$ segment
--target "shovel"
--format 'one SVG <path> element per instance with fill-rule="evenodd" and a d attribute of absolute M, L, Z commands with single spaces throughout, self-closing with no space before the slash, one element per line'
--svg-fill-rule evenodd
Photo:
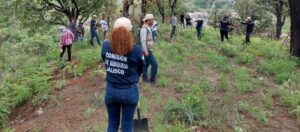
<path fill-rule="evenodd" d="M 141 119 L 140 113 L 140 109 L 138 107 L 137 110 L 138 119 L 134 119 L 134 128 L 133 132 L 149 132 L 148 121 L 148 119 L 146 118 Z"/>

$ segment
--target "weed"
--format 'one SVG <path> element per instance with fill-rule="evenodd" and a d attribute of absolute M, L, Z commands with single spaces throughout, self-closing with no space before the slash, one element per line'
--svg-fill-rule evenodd
<path fill-rule="evenodd" d="M 261 63 L 260 70 L 265 73 L 268 73 L 275 76 L 275 81 L 280 84 L 281 84 L 286 81 L 290 79 L 293 79 L 293 71 L 295 70 L 296 64 L 294 61 L 288 60 L 266 60 Z"/>
<path fill-rule="evenodd" d="M 253 90 L 252 87 L 253 89 L 253 85 L 252 80 L 247 70 L 242 68 L 238 68 L 237 70 L 236 68 L 236 86 L 239 91 L 243 93 L 249 92 Z"/>
<path fill-rule="evenodd" d="M 226 92 L 229 88 L 229 82 L 228 78 L 227 78 L 223 75 L 221 75 L 218 80 L 218 91 L 222 92 Z"/>
<path fill-rule="evenodd" d="M 238 63 L 243 64 L 248 64 L 252 63 L 255 59 L 255 58 L 256 57 L 251 54 L 247 53 L 243 53 L 239 55 L 238 55 L 236 59 Z"/>

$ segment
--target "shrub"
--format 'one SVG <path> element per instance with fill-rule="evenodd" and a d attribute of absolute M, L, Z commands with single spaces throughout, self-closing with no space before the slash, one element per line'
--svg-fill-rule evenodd
<path fill-rule="evenodd" d="M 286 81 L 293 78 L 293 71 L 295 70 L 296 66 L 296 62 L 289 60 L 266 60 L 262 62 L 260 67 L 260 71 L 270 74 L 275 76 L 275 81 L 280 84 L 281 84 Z"/>
<path fill-rule="evenodd" d="M 236 70 L 236 85 L 237 89 L 243 93 L 250 92 L 252 90 L 253 84 L 252 80 L 247 70 L 245 69 L 240 68 Z"/>
<path fill-rule="evenodd" d="M 187 122 L 191 124 L 195 123 L 195 121 L 200 120 L 207 118 L 209 114 L 210 104 L 202 89 L 196 86 L 193 86 L 190 92 L 186 93 L 182 98 L 180 102 L 169 101 L 164 109 L 164 119 L 169 122 L 180 121 Z"/>
<path fill-rule="evenodd" d="M 208 52 L 207 55 L 207 61 L 212 64 L 214 68 L 218 68 L 227 73 L 231 72 L 232 70 L 232 66 L 230 65 L 225 57 L 221 56 L 214 52 Z"/>
<path fill-rule="evenodd" d="M 244 113 L 249 113 L 251 116 L 252 117 L 254 118 L 261 123 L 264 124 L 268 123 L 269 119 L 268 121 L 269 113 L 265 111 L 263 111 L 259 108 L 255 106 L 253 106 L 248 103 L 244 101 L 241 101 L 239 102 L 238 111 Z"/>
<path fill-rule="evenodd" d="M 223 54 L 229 57 L 234 57 L 238 55 L 239 53 L 237 49 L 236 50 L 236 46 L 227 44 L 223 44 L 225 45 L 221 45 L 220 50 Z"/>
<path fill-rule="evenodd" d="M 243 64 L 247 64 L 251 63 L 255 60 L 255 56 L 249 53 L 242 53 L 238 55 L 236 59 L 238 63 Z"/>

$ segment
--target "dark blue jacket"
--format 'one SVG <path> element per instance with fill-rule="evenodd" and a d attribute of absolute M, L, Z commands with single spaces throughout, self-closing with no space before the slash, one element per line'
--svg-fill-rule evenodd
<path fill-rule="evenodd" d="M 199 21 L 195 21 L 197 22 L 196 29 L 201 29 L 203 25 L 204 21 L 202 20 L 197 20 Z"/>
<path fill-rule="evenodd" d="M 143 69 L 143 57 L 141 48 L 137 45 L 134 46 L 133 51 L 124 56 L 118 55 L 113 53 L 109 41 L 105 41 L 102 48 L 102 52 L 101 55 L 106 68 L 106 82 L 117 88 L 129 88 L 136 85 L 139 81 L 139 78 L 142 73 Z"/>

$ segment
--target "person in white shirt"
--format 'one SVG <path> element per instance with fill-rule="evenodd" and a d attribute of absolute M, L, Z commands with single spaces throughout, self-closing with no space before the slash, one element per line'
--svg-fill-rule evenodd
<path fill-rule="evenodd" d="M 107 33 L 109 28 L 107 22 L 107 18 L 104 14 L 103 16 L 102 19 L 100 22 L 102 33 L 103 40 L 105 40 L 107 35 Z"/>

